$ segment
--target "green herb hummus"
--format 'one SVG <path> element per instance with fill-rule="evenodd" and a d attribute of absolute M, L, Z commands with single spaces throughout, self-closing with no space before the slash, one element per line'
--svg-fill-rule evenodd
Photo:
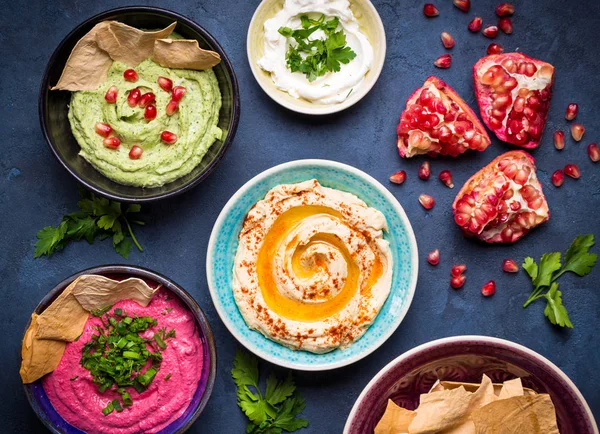
<path fill-rule="evenodd" d="M 149 59 L 134 67 L 139 77 L 136 82 L 125 81 L 123 72 L 131 67 L 119 62 L 114 62 L 109 71 L 107 80 L 94 91 L 78 91 L 73 93 L 68 116 L 74 136 L 81 147 L 80 155 L 105 176 L 120 184 L 144 187 L 156 187 L 175 180 L 191 172 L 200 162 L 215 140 L 221 139 L 222 131 L 217 127 L 222 100 L 216 77 L 212 69 L 201 71 L 164 68 Z M 153 92 L 156 98 L 157 117 L 150 121 L 145 120 L 143 108 L 129 106 L 127 100 L 129 92 L 138 87 L 142 93 Z M 179 109 L 171 116 L 167 116 L 165 108 L 171 99 L 171 94 L 161 89 L 157 82 L 159 76 L 171 79 L 174 86 L 185 86 L 186 93 L 179 103 Z M 121 145 L 116 149 L 105 147 L 103 142 L 104 138 L 95 131 L 95 125 L 98 121 L 112 126 L 113 132 L 121 141 Z M 111 85 L 118 88 L 117 102 L 112 105 L 103 98 Z M 161 134 L 165 130 L 177 135 L 177 142 L 170 145 L 161 141 Z M 135 144 L 143 149 L 143 155 L 138 159 L 131 159 L 128 152 Z"/>

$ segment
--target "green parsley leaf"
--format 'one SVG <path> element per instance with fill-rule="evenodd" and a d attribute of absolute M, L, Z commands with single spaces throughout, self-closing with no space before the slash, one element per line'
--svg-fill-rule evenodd
<path fill-rule="evenodd" d="M 128 260 L 128 256 L 133 245 L 130 239 L 128 238 L 123 238 L 118 244 L 114 246 L 116 252 L 124 258 Z"/>
<path fill-rule="evenodd" d="M 35 249 L 34 258 L 37 258 L 43 255 L 51 256 L 55 250 L 60 249 L 61 244 L 67 232 L 68 227 L 66 222 L 63 221 L 59 226 L 55 228 L 51 226 L 48 226 L 39 231 L 37 235 L 38 240 L 35 245 Z"/>
<path fill-rule="evenodd" d="M 238 387 L 247 386 L 253 386 L 258 389 L 259 374 L 258 371 L 258 360 L 249 353 L 237 350 L 234 360 L 234 368 L 230 371 L 235 383 Z"/>
<path fill-rule="evenodd" d="M 523 268 L 528 274 L 532 280 L 536 280 L 538 273 L 538 266 L 534 259 L 530 257 L 526 257 L 522 266 Z"/>
<path fill-rule="evenodd" d="M 559 284 L 554 281 L 549 291 L 544 295 L 547 300 L 547 305 L 544 311 L 544 315 L 549 319 L 551 323 L 563 327 L 573 328 L 573 325 L 570 320 L 566 309 L 562 303 L 561 291 L 558 290 Z"/>
<path fill-rule="evenodd" d="M 543 254 L 540 260 L 539 267 L 539 272 L 535 279 L 534 279 L 533 283 L 536 288 L 545 287 L 549 287 L 552 281 L 552 277 L 553 273 L 561 268 L 561 261 L 560 263 L 561 256 L 560 252 L 555 252 L 551 253 L 547 253 Z"/>
<path fill-rule="evenodd" d="M 284 381 L 280 381 L 272 374 L 267 378 L 266 385 L 265 399 L 272 405 L 276 405 L 284 401 L 293 394 L 296 388 L 292 377 L 290 372 Z"/>
<path fill-rule="evenodd" d="M 305 406 L 304 400 L 300 395 L 296 395 L 293 397 L 285 401 L 279 410 L 275 418 L 274 425 L 287 431 L 292 432 L 308 426 L 308 421 L 305 419 L 295 417 L 304 410 Z"/>
<path fill-rule="evenodd" d="M 582 277 L 590 273 L 597 261 L 599 255 L 589 253 L 589 249 L 595 244 L 593 233 L 576 237 L 575 239 L 565 254 L 565 263 L 563 267 L 555 278 L 555 279 L 567 272 L 572 272 Z"/>

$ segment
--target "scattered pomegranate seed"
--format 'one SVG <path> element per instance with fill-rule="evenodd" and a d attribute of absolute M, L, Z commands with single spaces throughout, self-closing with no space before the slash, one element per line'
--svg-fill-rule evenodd
<path fill-rule="evenodd" d="M 120 145 L 120 139 L 117 137 L 107 137 L 109 138 L 105 138 L 103 142 L 105 147 L 107 147 L 113 149 L 117 149 Z"/>
<path fill-rule="evenodd" d="M 430 164 L 428 161 L 424 161 L 421 165 L 418 171 L 418 177 L 423 180 L 427 180 L 430 178 L 431 172 L 430 168 Z"/>
<path fill-rule="evenodd" d="M 464 12 L 469 12 L 471 5 L 470 0 L 453 0 L 453 2 L 454 6 Z"/>
<path fill-rule="evenodd" d="M 497 26 L 491 25 L 483 29 L 482 33 L 487 37 L 491 39 L 495 38 L 498 34 L 499 29 L 498 28 Z"/>
<path fill-rule="evenodd" d="M 500 54 L 504 52 L 504 49 L 502 45 L 495 43 L 493 43 L 489 45 L 487 49 L 487 54 L 491 55 L 492 54 Z"/>
<path fill-rule="evenodd" d="M 481 290 L 482 295 L 487 297 L 492 295 L 495 293 L 496 289 L 496 285 L 494 281 L 490 279 L 490 281 L 483 285 L 482 289 Z"/>
<path fill-rule="evenodd" d="M 453 289 L 457 289 L 461 288 L 464 284 L 466 280 L 466 276 L 462 275 L 452 277 L 450 281 L 450 284 Z"/>
<path fill-rule="evenodd" d="M 451 276 L 453 277 L 457 277 L 461 275 L 466 271 L 467 267 L 465 264 L 455 264 L 451 269 Z"/>
<path fill-rule="evenodd" d="M 574 179 L 579 179 L 581 175 L 579 167 L 575 164 L 570 163 L 570 164 L 565 165 L 564 169 L 564 173 L 568 176 Z"/>
<path fill-rule="evenodd" d="M 446 69 L 450 67 L 452 62 L 452 58 L 450 54 L 443 54 L 434 61 L 434 65 L 439 68 Z"/>
<path fill-rule="evenodd" d="M 157 80 L 158 84 L 161 88 L 162 89 L 167 92 L 171 92 L 173 87 L 173 83 L 170 79 L 165 77 L 159 76 Z"/>
<path fill-rule="evenodd" d="M 498 27 L 506 34 L 512 34 L 513 32 L 513 26 L 512 21 L 509 17 L 504 17 L 499 19 L 498 23 Z"/>
<path fill-rule="evenodd" d="M 451 172 L 448 170 L 444 170 L 440 172 L 439 177 L 440 181 L 445 185 L 450 188 L 453 188 L 454 186 Z"/>
<path fill-rule="evenodd" d="M 404 170 L 400 170 L 389 177 L 390 182 L 397 184 L 402 184 L 406 179 L 406 173 Z"/>
<path fill-rule="evenodd" d="M 482 24 L 482 18 L 477 16 L 472 19 L 468 26 L 468 29 L 472 32 L 478 32 L 481 30 Z"/>
<path fill-rule="evenodd" d="M 559 169 L 552 174 L 551 179 L 552 182 L 555 187 L 561 187 L 564 181 L 564 174 L 563 170 Z"/>
<path fill-rule="evenodd" d="M 588 155 L 592 161 L 592 162 L 596 162 L 600 161 L 600 150 L 597 144 L 595 143 L 590 143 L 587 148 Z"/>
<path fill-rule="evenodd" d="M 419 197 L 419 201 L 422 206 L 427 210 L 429 210 L 433 208 L 435 204 L 435 200 L 432 196 L 425 194 L 421 194 Z"/>
<path fill-rule="evenodd" d="M 167 104 L 166 108 L 166 112 L 167 116 L 172 116 L 178 109 L 178 102 L 174 100 L 172 100 Z"/>
<path fill-rule="evenodd" d="M 186 92 L 187 91 L 185 87 L 181 86 L 175 86 L 172 91 L 172 98 L 173 100 L 178 102 L 182 99 Z"/>
<path fill-rule="evenodd" d="M 454 39 L 450 34 L 446 32 L 442 32 L 441 35 L 441 40 L 444 47 L 448 49 L 452 48 L 455 44 L 455 40 Z"/>
<path fill-rule="evenodd" d="M 138 104 L 140 107 L 144 108 L 150 104 L 151 104 L 155 103 L 156 99 L 154 93 L 150 92 L 148 92 L 140 96 L 140 98 Z"/>
<path fill-rule="evenodd" d="M 173 144 L 176 143 L 178 138 L 177 135 L 171 132 L 167 131 L 163 131 L 161 134 L 161 140 L 165 143 L 169 144 Z"/>
<path fill-rule="evenodd" d="M 109 103 L 115 103 L 117 99 L 118 92 L 118 88 L 115 86 L 111 86 L 107 91 L 105 95 L 105 100 Z"/>
<path fill-rule="evenodd" d="M 574 103 L 571 103 L 567 106 L 565 118 L 570 121 L 576 118 L 578 111 L 578 104 Z"/>
<path fill-rule="evenodd" d="M 582 139 L 583 136 L 585 131 L 585 127 L 580 123 L 576 123 L 571 125 L 571 133 L 574 140 L 578 142 Z"/>
<path fill-rule="evenodd" d="M 95 124 L 95 132 L 99 135 L 103 137 L 108 137 L 113 130 L 111 126 L 105 123 L 99 122 Z"/>
<path fill-rule="evenodd" d="M 129 158 L 135 160 L 139 159 L 142 155 L 143 154 L 143 150 L 140 146 L 134 145 L 130 150 L 129 154 Z"/>
<path fill-rule="evenodd" d="M 439 249 L 435 249 L 429 253 L 427 257 L 427 261 L 433 266 L 438 265 L 440 258 L 440 254 Z"/>
<path fill-rule="evenodd" d="M 439 11 L 435 5 L 431 3 L 426 3 L 423 8 L 423 12 L 426 17 L 434 17 L 439 15 Z"/>
<path fill-rule="evenodd" d="M 515 6 L 511 4 L 506 2 L 499 4 L 496 8 L 496 14 L 500 17 L 501 17 L 514 14 L 515 10 Z"/>
<path fill-rule="evenodd" d="M 154 104 L 150 104 L 145 107 L 144 114 L 144 118 L 148 121 L 154 120 L 156 118 L 157 114 L 157 110 L 155 105 Z"/>
<path fill-rule="evenodd" d="M 561 150 L 564 149 L 565 145 L 565 139 L 564 132 L 560 130 L 558 130 L 554 132 L 554 145 L 557 150 Z"/>
<path fill-rule="evenodd" d="M 505 259 L 503 262 L 502 267 L 503 271 L 509 273 L 516 273 L 519 271 L 519 267 L 516 261 L 512 259 Z"/>
<path fill-rule="evenodd" d="M 129 69 L 125 70 L 123 75 L 125 80 L 131 82 L 135 82 L 138 80 L 138 76 L 137 72 L 133 69 Z"/>
<path fill-rule="evenodd" d="M 137 106 L 141 96 L 141 91 L 137 88 L 135 88 L 130 91 L 128 95 L 128 106 L 133 107 Z"/>

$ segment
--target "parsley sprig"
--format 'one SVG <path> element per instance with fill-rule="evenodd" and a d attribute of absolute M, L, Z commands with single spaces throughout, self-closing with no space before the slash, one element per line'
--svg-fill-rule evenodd
<path fill-rule="evenodd" d="M 318 19 L 312 19 L 307 16 L 301 16 L 301 29 L 294 30 L 289 27 L 281 27 L 277 30 L 282 36 L 293 39 L 295 43 L 290 43 L 286 56 L 287 67 L 293 72 L 300 72 L 306 75 L 309 82 L 314 81 L 328 72 L 339 72 L 342 64 L 347 64 L 356 57 L 356 53 L 346 44 L 346 36 L 343 30 L 336 31 L 340 22 L 337 16 L 327 21 L 324 14 Z M 322 30 L 327 38 L 324 39 L 308 39 L 316 30 Z"/>
<path fill-rule="evenodd" d="M 64 216 L 61 223 L 56 227 L 49 226 L 45 227 L 37 233 L 37 240 L 35 247 L 34 259 L 44 255 L 51 256 L 54 252 L 62 250 L 69 242 L 85 239 L 91 245 L 97 237 L 101 240 L 112 238 L 113 247 L 117 253 L 127 259 L 133 244 L 135 244 L 139 251 L 144 251 L 135 236 L 131 224 L 144 225 L 145 223 L 133 215 L 140 212 L 141 208 L 140 204 L 132 204 L 123 209 L 121 203 L 97 196 L 80 188 L 81 199 L 78 203 L 79 210 Z"/>
<path fill-rule="evenodd" d="M 237 387 L 237 401 L 239 406 L 246 415 L 250 421 L 246 429 L 246 434 L 280 434 L 284 431 L 293 432 L 308 426 L 308 421 L 297 417 L 305 408 L 304 400 L 298 393 L 294 394 L 296 387 L 290 373 L 285 380 L 280 380 L 272 374 L 266 379 L 266 389 L 264 397 L 260 390 L 259 382 L 258 360 L 250 354 L 239 350 L 235 354 L 234 365 L 231 374 Z"/>
<path fill-rule="evenodd" d="M 595 243 L 593 234 L 591 234 L 576 237 L 564 256 L 564 264 L 561 264 L 561 252 L 546 253 L 542 256 L 538 265 L 531 256 L 524 259 L 523 267 L 532 280 L 534 289 L 523 307 L 527 307 L 533 302 L 542 298 L 546 299 L 547 304 L 544 313 L 551 323 L 563 327 L 574 328 L 566 309 L 562 302 L 562 294 L 556 281 L 559 277 L 568 272 L 572 272 L 582 277 L 590 273 L 597 261 L 598 255 L 588 251 Z"/>

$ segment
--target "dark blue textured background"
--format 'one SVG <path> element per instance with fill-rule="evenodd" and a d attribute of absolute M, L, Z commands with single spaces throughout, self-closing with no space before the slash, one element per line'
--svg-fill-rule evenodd
<path fill-rule="evenodd" d="M 585 145 L 600 138 L 600 120 L 598 116 L 600 55 L 598 44 L 600 3 L 594 0 L 574 2 L 559 0 L 517 1 L 513 35 L 500 35 L 495 42 L 552 63 L 556 68 L 556 80 L 548 123 L 540 148 L 533 152 L 552 213 L 550 221 L 512 246 L 486 246 L 464 239 L 452 220 L 450 205 L 459 187 L 474 172 L 510 147 L 495 139 L 487 152 L 466 154 L 456 159 L 432 160 L 432 179 L 425 183 L 415 176 L 421 160 L 400 161 L 395 146 L 395 126 L 406 99 L 431 73 L 445 80 L 475 109 L 471 67 L 485 52 L 489 39 L 467 31 L 466 25 L 475 14 L 483 17 L 485 23 L 497 21 L 493 9 L 500 0 L 477 0 L 468 15 L 454 8 L 450 0 L 437 1 L 441 16 L 427 20 L 422 14 L 422 1 L 374 1 L 387 31 L 388 48 L 385 66 L 377 84 L 363 101 L 341 114 L 320 118 L 299 116 L 276 105 L 263 93 L 250 72 L 246 55 L 246 32 L 257 1 L 213 0 L 150 2 L 183 14 L 205 27 L 220 42 L 234 64 L 240 86 L 242 110 L 237 136 L 226 158 L 202 185 L 181 197 L 145 207 L 148 225 L 137 232 L 145 252 L 134 251 L 126 262 L 154 269 L 181 284 L 197 299 L 209 318 L 216 338 L 219 363 L 217 379 L 210 403 L 190 432 L 201 433 L 243 433 L 246 421 L 235 402 L 235 389 L 229 373 L 237 343 L 223 326 L 210 300 L 205 274 L 205 253 L 210 232 L 220 210 L 232 194 L 251 177 L 276 164 L 302 158 L 326 158 L 357 166 L 388 186 L 387 176 L 403 167 L 409 175 L 404 186 L 389 185 L 411 219 L 419 246 L 421 261 L 419 281 L 412 307 L 396 333 L 378 351 L 352 366 L 326 373 L 295 373 L 298 386 L 308 403 L 304 414 L 310 421 L 309 433 L 340 433 L 355 399 L 370 379 L 388 362 L 410 348 L 436 338 L 464 334 L 482 334 L 505 338 L 525 345 L 549 358 L 572 378 L 600 419 L 600 336 L 597 332 L 600 307 L 599 266 L 585 279 L 570 275 L 562 278 L 563 299 L 576 328 L 562 331 L 550 325 L 543 315 L 543 302 L 524 310 L 520 307 L 531 289 L 524 272 L 510 276 L 501 271 L 501 261 L 508 256 L 520 261 L 529 254 L 537 258 L 546 251 L 565 250 L 576 235 L 591 232 L 600 237 L 600 162 L 594 166 L 586 155 Z M 0 128 L 3 143 L 0 164 L 0 206 L 2 211 L 0 262 L 2 280 L 0 327 L 0 419 L 3 432 L 33 432 L 44 431 L 26 402 L 18 374 L 20 344 L 25 323 L 36 304 L 53 285 L 71 274 L 90 266 L 124 262 L 107 243 L 76 243 L 50 259 L 33 259 L 35 232 L 47 225 L 55 225 L 74 208 L 78 197 L 75 181 L 54 160 L 39 130 L 37 99 L 42 72 L 54 48 L 73 27 L 97 12 L 131 3 L 113 0 L 98 2 L 33 0 L 4 2 L 0 19 Z M 578 120 L 587 127 L 583 141 L 575 144 L 567 131 L 566 150 L 558 153 L 552 145 L 552 131 L 567 127 L 563 112 L 571 100 L 580 104 Z M 443 30 L 455 36 L 454 63 L 449 70 L 436 70 L 431 62 L 444 51 L 438 37 Z M 583 175 L 579 181 L 567 179 L 562 189 L 553 188 L 548 177 L 567 162 L 579 163 Z M 448 289 L 449 267 L 458 262 L 468 263 L 467 283 L 461 291 Z M 452 169 L 457 187 L 450 191 L 436 179 L 442 169 Z M 436 207 L 427 214 L 416 199 L 424 191 L 436 197 Z M 497 292 L 490 300 L 480 296 L 480 286 L 489 279 L 496 279 Z M 434 269 L 425 262 L 426 253 L 436 247 L 441 249 L 441 264 Z"/>

